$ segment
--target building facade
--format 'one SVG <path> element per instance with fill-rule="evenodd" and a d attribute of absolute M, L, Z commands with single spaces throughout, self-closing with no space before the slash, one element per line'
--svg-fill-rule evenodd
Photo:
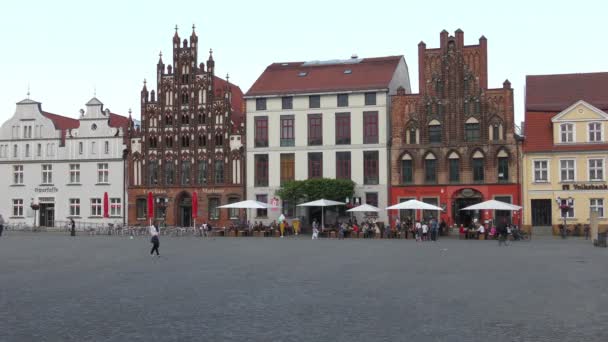
<path fill-rule="evenodd" d="M 134 130 L 134 135 L 130 142 L 129 173 L 129 223 L 133 225 L 148 223 L 146 195 L 153 193 L 155 206 L 154 211 L 155 222 L 172 226 L 192 226 L 194 216 L 200 224 L 203 220 L 215 226 L 225 226 L 240 215 L 238 210 L 220 210 L 218 206 L 244 200 L 244 128 L 241 123 L 244 110 L 244 105 L 240 88 L 215 75 L 215 65 L 211 50 L 206 65 L 198 62 L 198 38 L 193 29 L 190 39 L 181 41 L 177 29 L 173 39 L 173 63 L 165 66 L 161 57 L 157 65 L 156 91 L 149 91 L 145 82 L 141 94 L 141 127 Z M 198 212 L 193 212 L 193 196 L 197 196 Z"/>
<path fill-rule="evenodd" d="M 247 104 L 246 126 L 249 133 L 247 137 L 247 197 L 251 199 L 281 206 L 286 217 L 304 216 L 307 225 L 313 216 L 319 219 L 320 212 L 304 214 L 305 208 L 296 209 L 295 204 L 278 198 L 275 193 L 284 181 L 317 178 L 334 178 L 351 179 L 356 184 L 354 197 L 360 199 L 360 203 L 367 203 L 382 207 L 387 206 L 388 188 L 388 144 L 390 97 L 400 88 L 409 93 L 410 87 L 407 65 L 403 56 L 372 58 L 358 58 L 354 55 L 351 59 L 326 61 L 275 63 L 267 67 L 245 96 Z M 281 210 L 257 210 L 252 220 L 267 222 L 274 220 L 281 214 Z M 386 212 L 380 212 L 380 220 L 386 220 Z"/>
<path fill-rule="evenodd" d="M 528 76 L 526 82 L 526 98 L 525 139 L 523 150 L 523 162 L 524 226 L 539 233 L 551 232 L 555 234 L 559 234 L 559 225 L 566 223 L 571 230 L 578 225 L 590 224 L 590 211 L 598 211 L 600 230 L 608 229 L 608 218 L 605 214 L 604 206 L 608 200 L 608 185 L 606 177 L 606 166 L 608 154 L 608 95 L 605 91 L 608 86 L 608 73 L 591 73 L 589 74 L 573 74 Z"/>
<path fill-rule="evenodd" d="M 0 187 L 4 192 L 0 212 L 10 223 L 46 227 L 65 226 L 67 219 L 72 218 L 81 226 L 93 226 L 101 224 L 125 222 L 123 206 L 126 200 L 124 177 L 125 164 L 123 158 L 127 140 L 125 135 L 129 120 L 122 116 L 109 112 L 97 98 L 93 98 L 86 105 L 86 110 L 80 110 L 80 116 L 78 120 L 42 111 L 41 103 L 28 99 L 19 102 L 12 118 L 5 122 L 0 130 L 0 172 L 5 176 L 0 179 Z M 107 210 L 108 216 L 104 217 L 105 210 L 104 205 L 108 206 Z M 104 204 L 104 198 L 107 193 L 108 201 Z"/>
<path fill-rule="evenodd" d="M 440 33 L 440 48 L 428 49 L 423 41 L 418 45 L 419 75 L 419 94 L 408 94 L 402 89 L 392 99 L 392 122 L 390 155 L 391 175 L 391 204 L 411 199 L 416 199 L 445 208 L 443 213 L 432 212 L 418 213 L 417 219 L 441 216 L 448 224 L 469 225 L 475 216 L 486 220 L 494 216 L 500 225 L 512 220 L 510 212 L 494 212 L 478 213 L 459 210 L 465 207 L 490 199 L 494 199 L 516 204 L 520 204 L 519 169 L 519 150 L 515 132 L 513 105 L 513 90 L 508 80 L 504 82 L 502 88 L 488 88 L 487 41 L 482 35 L 477 45 L 464 45 L 464 32 L 458 29 L 452 37 L 445 30 Z M 401 218 L 414 217 L 414 212 L 402 210 L 399 214 Z"/>

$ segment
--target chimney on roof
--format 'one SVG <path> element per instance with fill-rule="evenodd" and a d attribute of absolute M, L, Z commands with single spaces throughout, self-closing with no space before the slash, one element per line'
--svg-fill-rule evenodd
<path fill-rule="evenodd" d="M 358 59 L 358 55 L 355 53 L 354 52 L 351 56 L 351 59 Z"/>

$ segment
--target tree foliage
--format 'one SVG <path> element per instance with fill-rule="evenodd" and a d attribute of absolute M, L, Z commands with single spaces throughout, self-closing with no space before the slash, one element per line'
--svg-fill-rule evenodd
<path fill-rule="evenodd" d="M 338 179 L 319 178 L 299 181 L 291 181 L 284 183 L 282 187 L 274 193 L 282 199 L 286 199 L 295 203 L 325 199 L 339 201 L 344 201 L 346 197 L 352 197 L 354 193 L 354 188 L 355 184 L 352 180 Z"/>

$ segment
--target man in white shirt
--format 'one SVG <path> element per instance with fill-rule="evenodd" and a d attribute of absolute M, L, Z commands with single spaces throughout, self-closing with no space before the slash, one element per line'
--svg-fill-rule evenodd
<path fill-rule="evenodd" d="M 482 224 L 480 224 L 477 230 L 477 236 L 478 240 L 481 235 L 485 235 L 485 226 Z"/>

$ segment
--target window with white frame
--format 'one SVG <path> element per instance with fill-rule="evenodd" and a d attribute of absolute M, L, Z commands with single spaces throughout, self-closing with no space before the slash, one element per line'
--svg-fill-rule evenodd
<path fill-rule="evenodd" d="M 98 166 L 98 183 L 100 183 L 104 184 L 109 182 L 109 170 L 108 163 L 99 163 Z"/>
<path fill-rule="evenodd" d="M 598 217 L 603 218 L 604 216 L 604 212 L 603 199 L 599 198 L 593 198 L 591 199 L 590 200 L 590 211 L 594 211 L 598 212 Z"/>
<path fill-rule="evenodd" d="M 25 146 L 25 157 L 30 157 L 30 146 L 31 145 L 27 144 Z"/>
<path fill-rule="evenodd" d="M 565 217 L 568 218 L 574 218 L 574 212 L 575 202 L 573 198 L 569 208 L 565 214 Z M 561 199 L 561 205 L 559 206 L 563 206 L 567 205 L 569 200 L 567 199 Z M 564 218 L 564 211 L 560 209 L 560 217 Z"/>
<path fill-rule="evenodd" d="M 69 200 L 69 212 L 70 216 L 80 216 L 80 199 L 78 198 L 72 198 L 70 199 Z"/>
<path fill-rule="evenodd" d="M 43 164 L 42 167 L 42 184 L 52 184 L 53 181 L 52 176 L 52 164 Z"/>
<path fill-rule="evenodd" d="M 122 214 L 122 209 L 121 198 L 110 198 L 110 216 L 121 216 Z"/>
<path fill-rule="evenodd" d="M 548 163 L 550 163 L 546 160 L 536 160 L 533 162 L 534 168 L 534 182 L 548 182 Z"/>
<path fill-rule="evenodd" d="M 23 208 L 23 199 L 14 199 L 12 200 L 13 204 L 13 217 L 21 217 L 25 216 L 22 214 L 24 213 Z"/>
<path fill-rule="evenodd" d="M 601 142 L 602 140 L 602 130 L 601 123 L 595 122 L 593 123 L 589 123 L 588 126 L 589 142 Z"/>
<path fill-rule="evenodd" d="M 592 181 L 602 181 L 604 180 L 603 173 L 603 159 L 589 159 L 588 162 L 589 176 L 589 180 Z"/>
<path fill-rule="evenodd" d="M 70 183 L 75 184 L 76 184 L 80 183 L 80 164 L 71 164 L 69 165 L 70 169 Z"/>
<path fill-rule="evenodd" d="M 569 143 L 574 141 L 574 125 L 570 123 L 568 123 L 560 125 L 560 142 L 565 143 Z"/>
<path fill-rule="evenodd" d="M 14 165 L 13 168 L 13 184 L 15 185 L 19 185 L 23 184 L 24 174 L 24 170 L 23 165 Z"/>
<path fill-rule="evenodd" d="M 91 205 L 91 216 L 102 216 L 102 202 L 101 198 L 92 198 L 90 199 Z"/>
<path fill-rule="evenodd" d="M 559 179 L 563 182 L 570 182 L 575 181 L 575 160 L 560 160 L 560 175 L 561 179 Z"/>

